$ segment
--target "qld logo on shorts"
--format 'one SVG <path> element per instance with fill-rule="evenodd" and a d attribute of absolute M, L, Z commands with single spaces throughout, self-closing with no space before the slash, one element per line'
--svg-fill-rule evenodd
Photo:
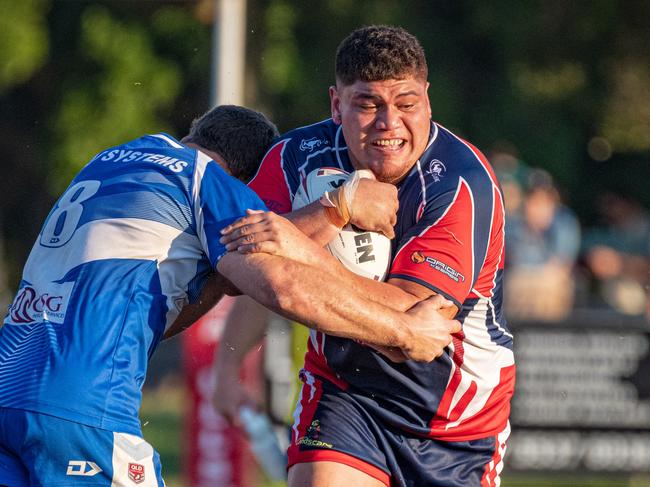
<path fill-rule="evenodd" d="M 142 483 L 145 479 L 145 468 L 142 464 L 130 463 L 128 465 L 128 476 L 130 480 L 136 484 Z"/>
<path fill-rule="evenodd" d="M 70 294 L 74 283 L 66 283 L 62 284 L 52 283 L 48 284 L 45 289 L 37 289 L 29 285 L 24 287 L 19 291 L 10 307 L 7 322 L 16 325 L 31 324 L 31 323 L 47 321 L 60 324 L 64 321 Z"/>

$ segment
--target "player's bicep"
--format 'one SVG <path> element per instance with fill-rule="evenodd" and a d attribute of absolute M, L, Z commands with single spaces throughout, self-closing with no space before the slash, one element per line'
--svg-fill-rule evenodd
<path fill-rule="evenodd" d="M 410 280 L 399 278 L 392 278 L 387 281 L 387 283 L 397 287 L 409 294 L 413 296 L 416 303 L 438 294 L 438 293 L 429 287 L 422 285 Z M 451 318 L 455 317 L 459 310 L 458 306 L 454 305 L 450 307 L 441 309 L 438 312 L 447 318 Z"/>

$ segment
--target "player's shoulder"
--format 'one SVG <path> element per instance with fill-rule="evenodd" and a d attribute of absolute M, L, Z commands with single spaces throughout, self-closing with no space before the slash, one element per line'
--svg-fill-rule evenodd
<path fill-rule="evenodd" d="M 305 157 L 331 147 L 335 146 L 339 126 L 335 124 L 331 118 L 308 125 L 296 128 L 285 133 L 278 141 L 286 145 L 286 149 L 294 153 L 299 156 Z"/>
<path fill-rule="evenodd" d="M 434 132 L 432 141 L 421 159 L 422 170 L 428 177 L 428 184 L 440 183 L 444 178 L 448 182 L 458 183 L 461 179 L 471 186 L 482 186 L 489 187 L 498 186 L 497 178 L 488 160 L 481 150 L 468 141 L 438 123 L 434 123 Z"/>
<path fill-rule="evenodd" d="M 168 134 L 162 133 L 141 136 L 128 142 L 104 150 L 95 155 L 91 161 L 91 165 L 105 164 L 116 164 L 123 167 L 137 166 L 139 170 L 149 168 L 154 171 L 161 172 L 168 172 L 172 174 L 191 173 L 197 160 L 197 151 L 185 146 Z"/>

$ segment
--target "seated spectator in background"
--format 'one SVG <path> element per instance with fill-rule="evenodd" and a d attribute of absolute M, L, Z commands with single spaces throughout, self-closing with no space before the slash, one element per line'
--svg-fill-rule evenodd
<path fill-rule="evenodd" d="M 609 191 L 601 194 L 598 200 L 598 209 L 603 220 L 601 225 L 587 231 L 583 244 L 583 260 L 592 276 L 598 297 L 608 305 L 620 312 L 632 315 L 640 315 L 645 313 L 650 318 L 650 216 L 647 210 L 635 200 L 620 193 Z"/>
<path fill-rule="evenodd" d="M 575 289 L 573 275 L 573 271 L 580 245 L 580 226 L 572 211 L 561 203 L 559 193 L 549 173 L 540 169 L 531 169 L 524 187 L 523 201 L 519 212 L 510 216 L 506 224 L 506 264 L 508 271 L 506 272 L 505 305 L 510 318 L 517 319 L 552 321 L 563 319 L 572 309 Z"/>

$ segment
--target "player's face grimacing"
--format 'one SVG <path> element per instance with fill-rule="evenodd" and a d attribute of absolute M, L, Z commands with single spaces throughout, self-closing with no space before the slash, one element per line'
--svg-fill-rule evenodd
<path fill-rule="evenodd" d="M 371 82 L 357 81 L 350 85 L 338 84 L 330 89 L 331 109 L 334 122 L 342 124 L 342 129 L 352 163 L 356 169 L 371 169 L 379 181 L 390 183 L 396 183 L 404 177 L 426 148 L 430 130 L 431 109 L 427 93 L 429 82 L 408 76 L 403 79 L 393 79 Z"/>

